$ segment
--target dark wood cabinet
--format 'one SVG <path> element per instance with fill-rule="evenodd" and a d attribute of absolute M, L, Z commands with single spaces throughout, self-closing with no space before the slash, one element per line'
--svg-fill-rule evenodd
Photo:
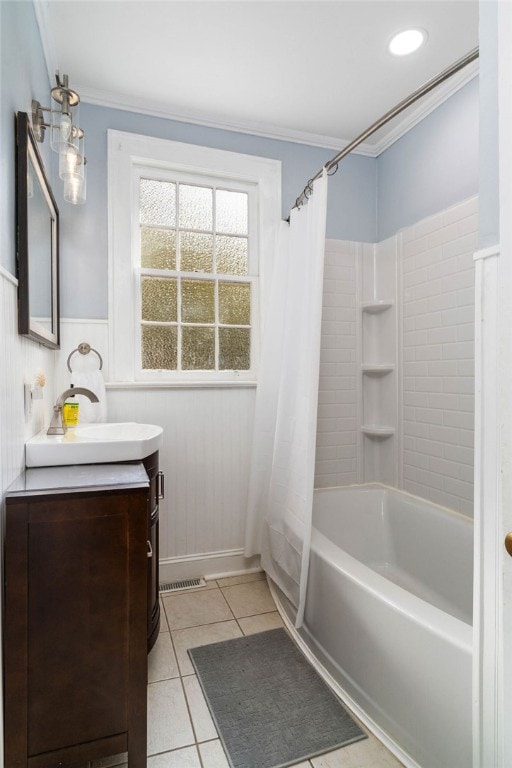
<path fill-rule="evenodd" d="M 53 768 L 82 764 L 93 759 L 128 751 L 130 768 L 145 767 L 147 742 L 146 706 L 148 615 L 148 522 L 149 484 L 142 464 L 28 469 L 16 487 L 7 493 L 5 508 L 4 665 L 5 767 Z"/>

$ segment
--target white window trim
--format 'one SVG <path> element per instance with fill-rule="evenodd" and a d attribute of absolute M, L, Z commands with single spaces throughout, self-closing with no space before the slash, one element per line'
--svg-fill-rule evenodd
<path fill-rule="evenodd" d="M 111 382 L 140 383 L 140 378 L 136 378 L 139 319 L 137 313 L 137 290 L 135 278 L 133 248 L 138 239 L 133 237 L 134 225 L 132 214 L 135 209 L 133 174 L 140 165 L 208 176 L 222 177 L 233 182 L 256 185 L 258 189 L 258 202 L 255 225 L 260 257 L 259 264 L 260 291 L 255 291 L 253 301 L 261 306 L 266 275 L 271 273 L 275 246 L 277 227 L 281 217 L 281 161 L 118 131 L 108 130 L 108 212 L 109 302 L 109 353 Z M 210 373 L 188 372 L 176 378 L 176 385 L 181 387 L 185 383 L 223 384 L 234 378 L 232 373 L 222 372 Z M 163 376 L 154 375 L 154 383 L 161 385 Z M 174 376 L 169 376 L 165 383 L 172 387 Z M 254 379 L 256 371 L 252 370 L 250 378 Z M 145 386 L 152 383 L 145 378 Z M 261 316 L 261 312 L 256 311 L 256 318 Z"/>

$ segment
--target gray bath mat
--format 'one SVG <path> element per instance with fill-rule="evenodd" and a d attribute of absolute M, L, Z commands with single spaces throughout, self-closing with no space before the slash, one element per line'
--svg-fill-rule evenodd
<path fill-rule="evenodd" d="M 366 737 L 324 682 L 306 660 L 283 629 L 276 629 L 257 634 L 190 649 L 189 653 L 232 768 L 282 768 L 359 740 Z"/>

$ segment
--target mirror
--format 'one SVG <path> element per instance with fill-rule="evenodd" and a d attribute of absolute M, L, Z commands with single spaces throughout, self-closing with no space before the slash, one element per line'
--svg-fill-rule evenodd
<path fill-rule="evenodd" d="M 18 313 L 18 332 L 51 348 L 59 349 L 59 214 L 30 125 L 27 113 L 17 112 L 16 199 L 17 239 Z"/>

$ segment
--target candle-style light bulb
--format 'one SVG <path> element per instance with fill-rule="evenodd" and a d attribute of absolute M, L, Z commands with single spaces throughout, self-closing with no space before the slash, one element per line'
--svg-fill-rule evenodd
<path fill-rule="evenodd" d="M 68 141 L 71 135 L 72 123 L 71 116 L 67 113 L 63 113 L 60 118 L 60 137 L 61 141 Z"/>
<path fill-rule="evenodd" d="M 59 177 L 64 180 L 70 175 L 77 173 L 78 168 L 81 159 L 79 155 L 78 151 L 74 145 L 62 142 L 61 145 L 61 150 L 59 154 Z"/>
<path fill-rule="evenodd" d="M 80 176 L 79 174 L 69 174 L 64 181 L 64 200 L 73 204 L 82 204 L 85 202 L 86 194 L 86 184 L 85 177 Z"/>

